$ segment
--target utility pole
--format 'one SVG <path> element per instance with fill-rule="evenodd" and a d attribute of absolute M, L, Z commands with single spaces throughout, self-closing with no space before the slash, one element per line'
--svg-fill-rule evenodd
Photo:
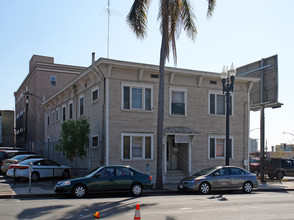
<path fill-rule="evenodd" d="M 264 119 L 265 121 L 264 112 L 264 105 L 262 105 L 260 111 L 260 155 L 260 178 L 261 182 L 265 182 L 264 176 L 265 160 L 264 144 L 265 136 L 265 124 Z"/>

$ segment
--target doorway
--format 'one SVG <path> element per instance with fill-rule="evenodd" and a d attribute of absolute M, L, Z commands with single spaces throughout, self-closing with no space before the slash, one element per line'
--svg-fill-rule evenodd
<path fill-rule="evenodd" d="M 188 157 L 189 153 L 189 144 L 187 143 L 175 143 L 175 135 L 168 135 L 167 139 L 166 148 L 166 160 L 167 170 L 181 170 L 185 172 L 187 172 L 189 168 L 189 161 Z"/>

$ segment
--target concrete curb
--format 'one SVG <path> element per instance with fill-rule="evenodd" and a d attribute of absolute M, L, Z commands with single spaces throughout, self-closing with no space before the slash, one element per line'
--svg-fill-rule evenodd
<path fill-rule="evenodd" d="M 53 193 L 40 194 L 32 193 L 20 194 L 16 194 L 12 193 L 14 194 L 0 194 L 0 199 L 13 199 L 30 198 L 46 198 L 59 197 L 64 196 L 59 194 Z M 294 188 L 271 188 L 265 189 L 267 188 L 257 189 L 259 188 L 251 190 L 254 192 L 281 192 L 294 191 Z M 154 194 L 160 194 L 164 193 L 169 194 L 177 194 L 181 193 L 175 190 L 165 189 L 162 190 L 149 190 L 144 192 L 143 195 Z"/>

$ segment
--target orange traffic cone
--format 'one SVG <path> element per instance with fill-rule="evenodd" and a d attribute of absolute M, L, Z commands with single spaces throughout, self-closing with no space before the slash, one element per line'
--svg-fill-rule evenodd
<path fill-rule="evenodd" d="M 100 218 L 100 214 L 98 210 L 94 215 L 95 220 L 96 219 L 99 219 Z"/>
<path fill-rule="evenodd" d="M 138 204 L 137 203 L 135 213 L 134 220 L 140 220 L 141 219 L 140 214 L 140 205 Z"/>

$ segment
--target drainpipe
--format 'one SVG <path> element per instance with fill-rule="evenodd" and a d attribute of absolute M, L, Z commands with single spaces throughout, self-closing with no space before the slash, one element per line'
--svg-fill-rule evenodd
<path fill-rule="evenodd" d="M 105 164 L 108 165 L 109 165 L 109 78 L 108 76 L 105 80 L 105 146 Z"/>
<path fill-rule="evenodd" d="M 95 62 L 95 52 L 92 52 L 92 64 L 93 72 L 95 75 L 97 77 L 102 80 L 102 78 L 97 74 L 99 73 L 103 75 L 105 75 L 96 67 Z"/>
<path fill-rule="evenodd" d="M 112 66 L 111 63 L 108 67 L 107 71 L 107 75 L 105 78 L 105 142 L 106 146 L 105 153 L 105 161 L 106 165 L 109 165 L 109 90 L 109 79 L 111 75 Z"/>
<path fill-rule="evenodd" d="M 249 159 L 250 157 L 249 146 L 251 146 L 250 137 L 250 101 L 251 103 L 250 97 L 250 93 L 252 88 L 254 84 L 253 82 L 250 82 L 249 86 L 248 84 L 247 101 L 247 107 L 245 102 L 245 110 L 244 108 L 245 112 L 247 109 L 248 114 L 247 123 L 248 123 L 247 130 L 246 132 L 246 127 L 244 124 L 245 128 L 245 137 L 247 132 L 248 137 L 247 138 L 247 155 L 244 155 L 247 157 L 246 161 L 247 159 L 246 165 L 244 164 L 245 165 L 247 170 L 250 171 Z M 246 115 L 245 118 L 246 120 Z"/>
<path fill-rule="evenodd" d="M 105 125 L 104 130 L 105 128 L 105 165 L 109 165 L 109 80 L 111 72 L 112 66 L 113 65 L 109 65 L 108 67 L 107 74 L 95 65 L 95 54 L 93 51 L 92 56 L 92 65 L 94 74 L 99 78 L 102 79 L 98 74 L 99 72 L 104 78 L 104 97 L 105 111 L 104 122 L 105 120 Z"/>

